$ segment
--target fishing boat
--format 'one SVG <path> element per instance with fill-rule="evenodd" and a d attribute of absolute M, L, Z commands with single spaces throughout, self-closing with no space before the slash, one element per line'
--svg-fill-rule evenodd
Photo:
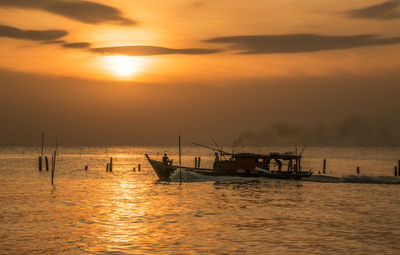
<path fill-rule="evenodd" d="M 291 152 L 281 153 L 273 152 L 266 154 L 244 153 L 229 153 L 225 152 L 220 149 L 215 149 L 207 146 L 199 145 L 201 146 L 215 150 L 215 158 L 212 169 L 205 168 L 201 168 L 197 166 L 193 167 L 181 166 L 173 165 L 165 154 L 161 162 L 150 158 L 148 154 L 144 154 L 160 180 L 167 181 L 169 180 L 172 173 L 179 169 L 204 175 L 211 176 L 228 176 L 251 177 L 289 179 L 294 179 L 298 180 L 312 176 L 312 171 L 302 171 L 301 162 L 301 152 L 299 156 L 297 153 Z"/>

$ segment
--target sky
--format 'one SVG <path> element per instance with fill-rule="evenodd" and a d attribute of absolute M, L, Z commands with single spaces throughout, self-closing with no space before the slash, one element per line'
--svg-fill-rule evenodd
<path fill-rule="evenodd" d="M 276 0 L 218 1 L 174 0 L 167 1 L 103 0 L 86 1 L 78 0 L 0 0 L 0 145 L 40 145 L 41 130 L 46 132 L 49 143 L 57 138 L 66 145 L 175 145 L 178 134 L 182 135 L 184 143 L 199 142 L 210 143 L 210 137 L 225 145 L 256 144 L 275 145 L 301 143 L 313 145 L 356 146 L 398 146 L 400 142 L 399 94 L 400 42 L 400 0 L 325 0 Z"/>

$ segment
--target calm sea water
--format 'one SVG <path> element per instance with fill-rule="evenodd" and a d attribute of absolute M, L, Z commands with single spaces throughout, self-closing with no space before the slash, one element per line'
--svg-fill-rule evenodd
<path fill-rule="evenodd" d="M 400 184 L 338 183 L 334 181 L 320 182 L 318 176 L 310 181 L 301 181 L 219 177 L 215 179 L 203 177 L 184 172 L 182 187 L 175 175 L 172 182 L 159 182 L 142 154 L 147 153 L 159 159 L 165 151 L 177 162 L 177 147 L 108 147 L 106 156 L 106 147 L 62 147 L 57 162 L 54 187 L 50 182 L 51 171 L 38 172 L 37 167 L 38 147 L 2 147 L 0 153 L 0 254 L 400 254 Z M 310 147 L 304 153 L 303 169 L 313 169 L 315 174 L 321 171 L 323 158 L 327 158 L 327 173 L 339 180 L 355 172 L 356 167 L 360 166 L 361 174 L 378 181 L 382 175 L 396 183 L 400 178 L 393 176 L 394 168 L 400 158 L 400 148 L 322 148 Z M 202 167 L 212 166 L 213 152 L 186 146 L 183 150 L 183 165 L 194 165 L 194 156 L 202 156 Z M 287 151 L 287 148 L 246 148 L 253 152 Z M 112 155 L 114 164 L 113 173 L 105 172 L 106 164 Z M 140 163 L 142 171 L 132 171 Z M 50 155 L 54 148 L 48 148 L 45 154 Z M 88 164 L 88 171 L 83 170 Z"/>

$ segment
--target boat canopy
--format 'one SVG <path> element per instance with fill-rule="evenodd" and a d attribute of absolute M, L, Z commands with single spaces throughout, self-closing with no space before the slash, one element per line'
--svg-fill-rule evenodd
<path fill-rule="evenodd" d="M 234 154 L 233 153 L 232 158 L 254 158 L 273 159 L 277 159 L 288 160 L 299 159 L 302 157 L 299 155 L 294 154 L 291 152 L 285 153 L 281 153 L 273 152 L 272 153 L 266 154 L 262 154 L 246 153 L 242 153 Z"/>

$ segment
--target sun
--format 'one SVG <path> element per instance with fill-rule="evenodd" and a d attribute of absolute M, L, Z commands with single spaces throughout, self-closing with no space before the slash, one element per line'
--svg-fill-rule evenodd
<path fill-rule="evenodd" d="M 144 64 L 143 58 L 121 55 L 115 55 L 113 56 L 107 56 L 103 57 L 102 61 L 105 68 L 113 75 L 119 78 L 128 78 L 133 76 L 143 70 Z"/>

